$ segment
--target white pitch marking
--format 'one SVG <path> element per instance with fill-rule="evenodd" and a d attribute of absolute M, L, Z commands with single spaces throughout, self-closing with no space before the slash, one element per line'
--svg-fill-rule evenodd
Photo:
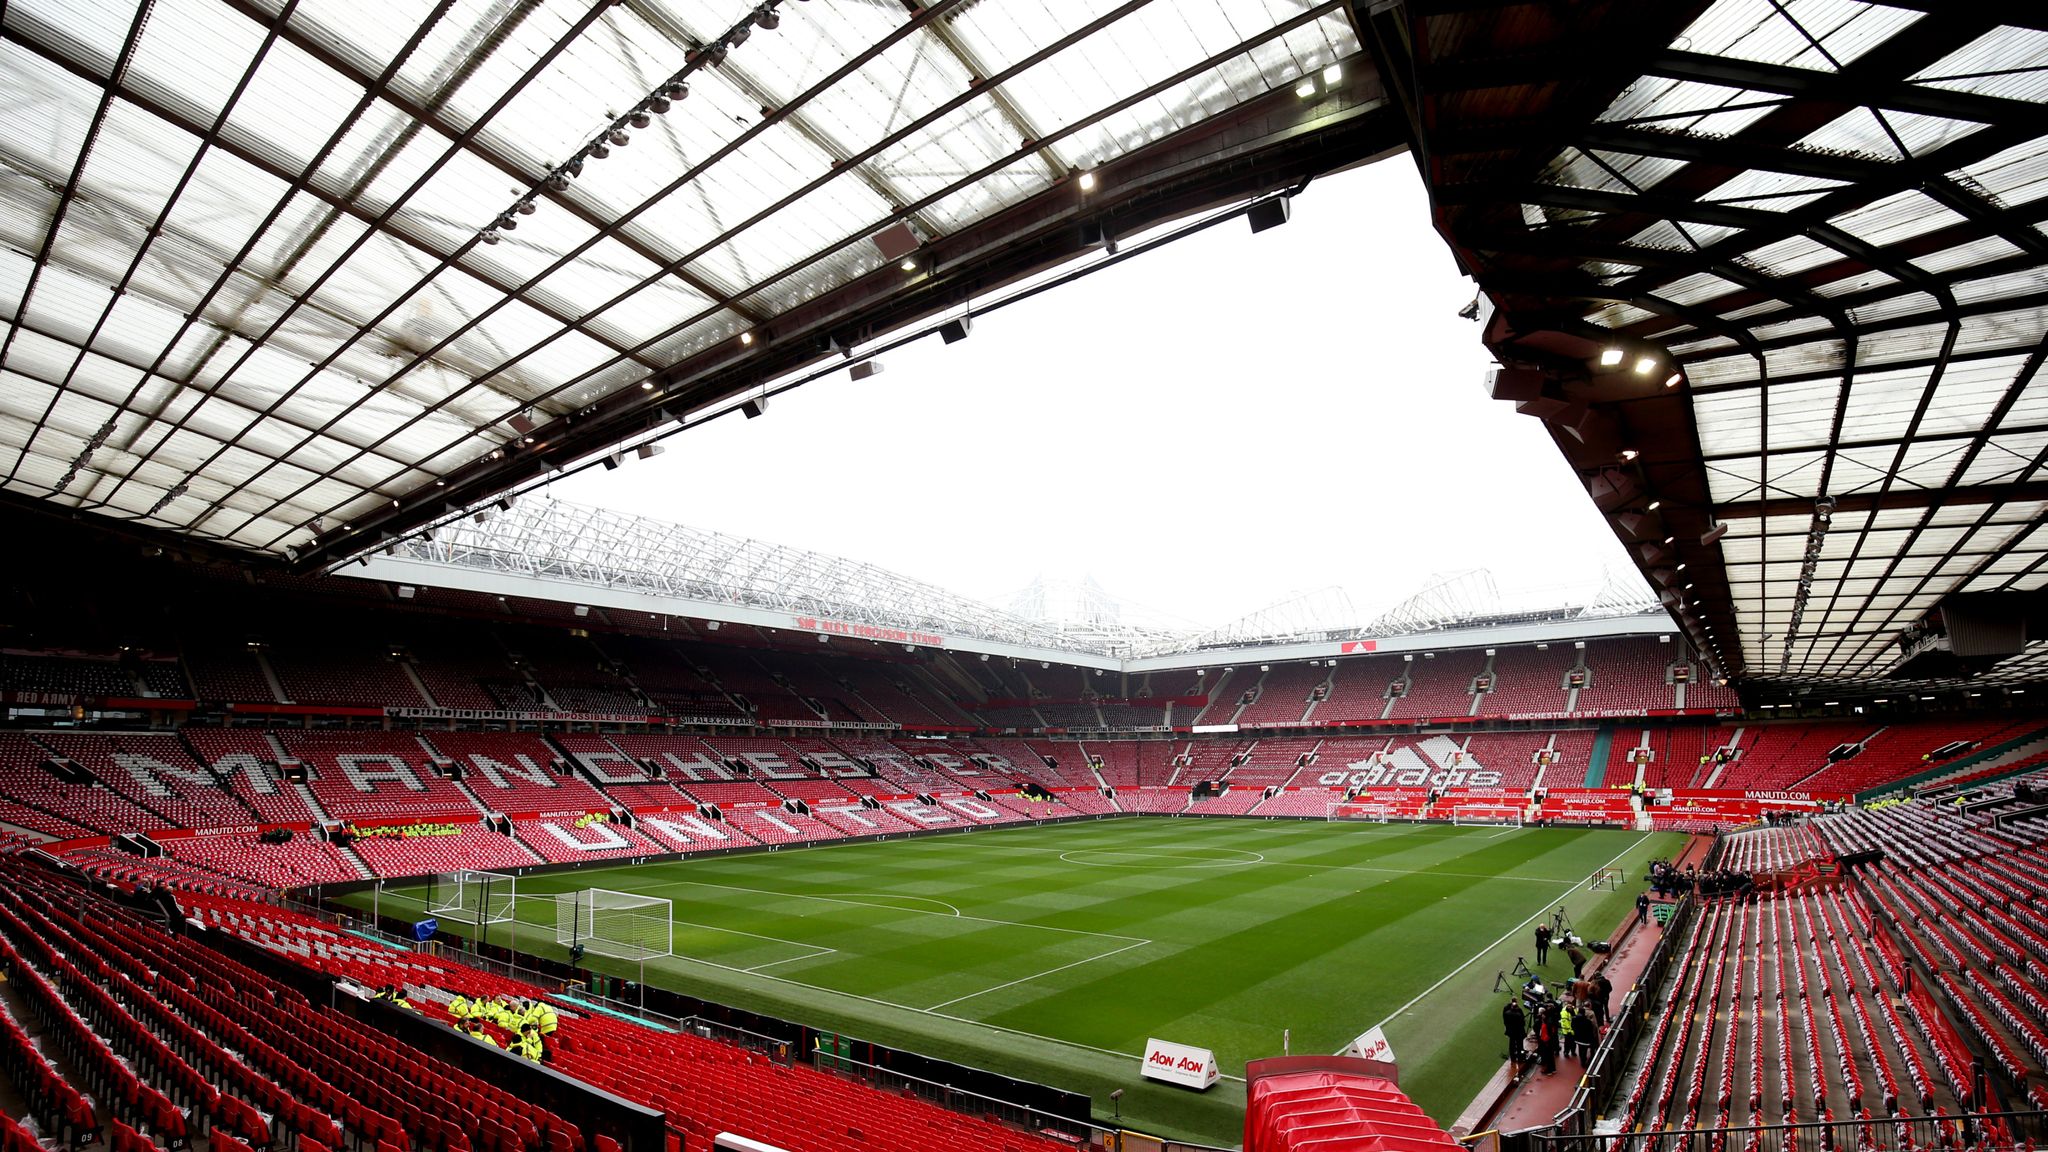
<path fill-rule="evenodd" d="M 866 896 L 884 900 L 907 900 L 935 904 L 946 909 L 955 918 L 963 915 L 957 906 L 941 900 L 911 895 L 883 893 L 846 892 L 823 894 L 827 896 Z M 905 911 L 918 911 L 918 909 L 901 909 Z"/>
<path fill-rule="evenodd" d="M 658 890 L 677 885 L 693 885 L 762 895 L 804 899 L 925 915 L 944 916 L 949 914 L 891 905 L 878 904 L 829 896 L 761 889 L 696 880 L 665 881 L 649 887 Z M 1088 931 L 969 915 L 955 912 L 954 915 L 963 920 L 1125 941 L 1137 941 L 1141 939 L 1125 935 Z"/>
<path fill-rule="evenodd" d="M 1103 959 L 1152 943 L 1150 940 L 1141 940 L 1114 950 L 1063 965 L 949 1000 L 933 1006 L 925 1011 L 935 1011 L 957 1003 L 1038 979 L 1088 963 Z"/>

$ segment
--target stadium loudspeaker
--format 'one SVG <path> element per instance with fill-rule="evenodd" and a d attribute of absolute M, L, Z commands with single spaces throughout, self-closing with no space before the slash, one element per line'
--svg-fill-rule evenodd
<path fill-rule="evenodd" d="M 640 445 L 635 449 L 636 456 L 642 460 L 647 460 L 662 454 L 666 449 L 658 443 L 648 442 Z"/>
<path fill-rule="evenodd" d="M 1603 512 L 1610 512 L 1623 505 L 1630 503 L 1640 491 L 1640 486 L 1633 476 L 1617 469 L 1603 469 L 1588 480 L 1587 485 L 1589 495 Z"/>
<path fill-rule="evenodd" d="M 766 396 L 749 400 L 742 403 L 741 410 L 746 418 L 751 419 L 759 417 L 764 414 L 768 403 Z"/>
<path fill-rule="evenodd" d="M 943 343 L 950 345 L 966 339 L 971 330 L 971 317 L 963 316 L 955 320 L 950 321 L 940 326 L 939 330 Z"/>
<path fill-rule="evenodd" d="M 607 471 L 611 470 L 615 470 L 620 466 L 621 460 L 621 454 L 617 453 L 610 453 L 601 458 L 603 466 Z"/>
<path fill-rule="evenodd" d="M 1646 520 L 1643 514 L 1631 512 L 1624 512 L 1615 515 L 1613 518 L 1617 526 L 1624 532 L 1633 537 L 1641 536 L 1643 526 Z"/>
<path fill-rule="evenodd" d="M 1254 234 L 1288 223 L 1291 216 L 1291 196 L 1283 195 L 1255 203 L 1246 211 L 1246 218 Z"/>
<path fill-rule="evenodd" d="M 1491 398 L 1500 401 L 1524 402 L 1538 399 L 1541 395 L 1544 380 L 1541 373 L 1533 370 L 1495 367 L 1488 371 L 1486 381 L 1487 391 Z"/>
<path fill-rule="evenodd" d="M 855 381 L 865 380 L 881 373 L 884 369 L 884 365 L 877 361 L 869 360 L 854 364 L 849 371 L 850 378 Z"/>
<path fill-rule="evenodd" d="M 1673 555 L 1667 547 L 1654 541 L 1646 541 L 1636 546 L 1637 553 L 1643 563 L 1655 566 L 1667 565 L 1672 561 Z"/>
<path fill-rule="evenodd" d="M 1718 523 L 1700 537 L 1700 545 L 1709 546 L 1719 541 L 1728 534 L 1729 525 L 1725 523 Z"/>
<path fill-rule="evenodd" d="M 896 261 L 916 251 L 920 243 L 916 234 L 907 223 L 899 222 L 870 237 L 886 261 Z"/>

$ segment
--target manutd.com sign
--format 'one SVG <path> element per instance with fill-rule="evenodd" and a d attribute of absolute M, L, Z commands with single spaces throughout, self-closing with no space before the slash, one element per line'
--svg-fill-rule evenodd
<path fill-rule="evenodd" d="M 1144 1077 L 1205 1091 L 1220 1078 L 1213 1051 L 1149 1038 L 1141 1070 Z"/>

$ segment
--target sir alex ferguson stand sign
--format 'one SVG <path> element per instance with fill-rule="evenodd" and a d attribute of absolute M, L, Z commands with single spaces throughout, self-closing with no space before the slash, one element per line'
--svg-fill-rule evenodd
<path fill-rule="evenodd" d="M 1187 1046 L 1149 1038 L 1142 1067 L 1142 1076 L 1204 1091 L 1219 1079 L 1216 1058 L 1211 1050 Z"/>

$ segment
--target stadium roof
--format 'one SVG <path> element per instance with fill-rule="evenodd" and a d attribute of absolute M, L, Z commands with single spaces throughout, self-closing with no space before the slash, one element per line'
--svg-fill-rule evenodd
<path fill-rule="evenodd" d="M 1367 38 L 1409 115 L 1439 227 L 1482 286 L 1485 338 L 1502 363 L 1493 394 L 1540 418 L 1697 645 L 1749 682 L 1807 683 L 1879 676 L 1898 660 L 1897 637 L 1956 591 L 2034 590 L 2048 581 L 2048 381 L 2039 377 L 2048 317 L 2048 10 L 2039 5 L 1901 0 L 1755 0 L 1547 5 L 1458 1 L 1375 6 Z"/>
<path fill-rule="evenodd" d="M 709 623 L 738 623 L 916 647 L 941 647 L 1115 668 L 1125 660 L 1151 658 L 1146 667 L 1196 666 L 1220 651 L 1288 650 L 1275 658 L 1334 655 L 1413 638 L 1412 646 L 1482 644 L 1498 634 L 1537 641 L 1671 631 L 1669 621 L 1648 602 L 1611 587 L 1579 605 L 1546 604 L 1507 614 L 1489 574 L 1478 571 L 1441 579 L 1364 628 L 1350 612 L 1302 614 L 1287 601 L 1210 632 L 1125 625 L 1107 597 L 1071 616 L 1000 609 L 869 563 L 552 499 L 525 499 L 450 521 L 436 531 L 399 540 L 338 570 L 344 575 L 398 585 L 448 588 L 634 611 Z"/>
<path fill-rule="evenodd" d="M 1342 4 L 1222 0 L 860 0 L 568 3 L 444 0 L 397 21 L 346 0 L 15 0 L 1 6 L 0 303 L 9 322 L 0 355 L 0 488 L 64 506 L 314 564 L 433 521 L 908 323 L 1160 223 L 1281 191 L 1403 143 Z"/>

